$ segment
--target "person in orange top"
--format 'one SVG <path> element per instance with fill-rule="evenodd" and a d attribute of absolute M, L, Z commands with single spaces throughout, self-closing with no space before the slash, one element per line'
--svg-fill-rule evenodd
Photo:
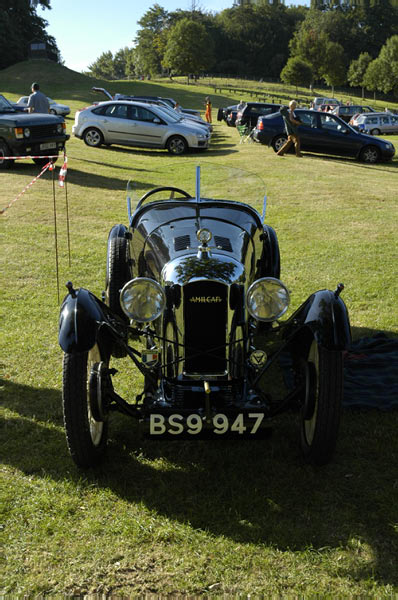
<path fill-rule="evenodd" d="M 208 123 L 210 123 L 212 122 L 211 109 L 211 104 L 210 97 L 207 96 L 205 100 L 206 100 L 206 105 L 205 118 Z"/>

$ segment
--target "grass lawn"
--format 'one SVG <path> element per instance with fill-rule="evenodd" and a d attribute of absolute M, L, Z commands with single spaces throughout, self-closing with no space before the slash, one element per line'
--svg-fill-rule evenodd
<path fill-rule="evenodd" d="M 1 237 L 0 291 L 1 331 L 1 533 L 4 552 L 0 572 L 2 594 L 31 596 L 99 594 L 121 596 L 144 594 L 169 595 L 301 595 L 390 597 L 398 592 L 398 413 L 344 410 L 336 455 L 328 466 L 318 469 L 304 465 L 299 452 L 297 416 L 288 414 L 276 419 L 271 439 L 248 442 L 155 442 L 142 439 L 134 421 L 119 415 L 111 421 L 108 459 L 99 469 L 79 472 L 68 455 L 62 423 L 61 400 L 62 355 L 57 339 L 59 305 L 56 286 L 52 174 L 47 172 L 0 217 Z M 61 299 L 67 279 L 100 295 L 104 287 L 107 236 L 112 224 L 126 223 L 126 183 L 133 180 L 135 201 L 148 189 L 174 181 L 193 194 L 195 166 L 201 164 L 203 173 L 218 173 L 208 180 L 220 197 L 235 197 L 234 179 L 223 175 L 235 168 L 247 170 L 263 179 L 265 187 L 247 185 L 241 199 L 261 210 L 264 191 L 268 197 L 267 222 L 277 229 L 281 250 L 282 278 L 292 292 L 290 313 L 314 291 L 344 282 L 343 298 L 348 306 L 354 338 L 379 332 L 397 336 L 397 294 L 398 154 L 387 164 L 365 165 L 353 160 L 306 154 L 303 159 L 277 157 L 271 149 L 254 144 L 240 144 L 237 130 L 215 121 L 211 150 L 203 154 L 171 157 L 167 152 L 116 147 L 93 149 L 73 137 L 67 144 L 71 261 L 68 265 L 65 192 L 55 185 Z M 0 72 L 0 92 L 13 101 L 28 92 L 31 81 L 38 80 L 44 92 L 72 108 L 66 127 L 71 134 L 74 111 L 99 98 L 89 91 L 94 84 L 114 91 L 172 96 L 184 106 L 204 109 L 204 97 L 213 90 L 201 84 L 188 86 L 181 82 L 98 82 L 55 65 L 34 61 Z M 0 171 L 0 209 L 12 201 L 39 172 L 31 161 L 18 161 L 10 171 Z M 124 359 L 118 361 L 120 390 L 131 397 L 140 392 L 141 380 Z M 240 98 L 218 94 L 212 98 L 214 111 Z M 389 138 L 398 150 L 398 137 Z"/>

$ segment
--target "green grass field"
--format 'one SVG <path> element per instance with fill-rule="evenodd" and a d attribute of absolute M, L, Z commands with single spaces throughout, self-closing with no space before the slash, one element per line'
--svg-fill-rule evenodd
<path fill-rule="evenodd" d="M 329 465 L 321 469 L 305 466 L 299 453 L 297 416 L 288 414 L 276 419 L 271 439 L 248 442 L 154 442 L 143 439 L 134 421 L 119 415 L 111 421 L 108 459 L 98 470 L 78 471 L 68 454 L 62 424 L 61 397 L 62 355 L 57 338 L 59 307 L 56 282 L 52 174 L 47 172 L 0 217 L 1 237 L 1 466 L 2 557 L 0 585 L 3 594 L 24 596 L 143 595 L 265 596 L 276 595 L 391 597 L 398 593 L 398 413 L 344 410 L 336 454 Z M 264 192 L 268 199 L 267 221 L 278 231 L 282 262 L 282 279 L 292 292 L 290 314 L 313 291 L 345 282 L 343 297 L 348 307 L 354 338 L 381 332 L 397 336 L 397 283 L 398 155 L 389 164 L 365 165 L 353 160 L 308 154 L 302 159 L 277 157 L 272 150 L 255 144 L 240 144 L 237 130 L 215 121 L 211 148 L 205 154 L 171 157 L 167 152 L 116 147 L 93 149 L 73 137 L 67 144 L 71 261 L 68 265 L 65 192 L 55 184 L 61 299 L 67 279 L 100 295 L 104 287 L 107 234 L 114 223 L 126 223 L 126 181 L 135 182 L 135 201 L 148 189 L 174 181 L 193 194 L 195 167 L 200 163 L 203 173 L 218 173 L 208 181 L 220 197 L 235 197 L 234 179 L 223 175 L 240 168 L 262 178 L 264 185 L 246 185 L 243 200 L 261 210 Z M 113 91 L 174 96 L 183 106 L 204 109 L 204 96 L 212 95 L 214 118 L 218 107 L 234 103 L 240 97 L 217 94 L 204 82 L 188 86 L 183 81 L 99 82 L 47 62 L 31 61 L 0 72 L 0 92 L 12 100 L 27 94 L 34 79 L 49 96 L 72 107 L 66 122 L 70 134 L 75 110 L 101 99 L 89 91 L 93 84 Z M 10 171 L 0 171 L 0 209 L 10 203 L 39 172 L 31 161 L 18 161 Z M 120 390 L 131 397 L 140 392 L 141 380 L 124 359 L 118 361 Z M 389 138 L 398 150 L 398 137 Z"/>

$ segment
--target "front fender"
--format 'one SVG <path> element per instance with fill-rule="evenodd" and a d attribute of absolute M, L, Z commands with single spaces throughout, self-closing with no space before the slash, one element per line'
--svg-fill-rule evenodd
<path fill-rule="evenodd" d="M 329 350 L 342 350 L 347 349 L 351 341 L 351 332 L 349 318 L 347 309 L 342 299 L 333 292 L 329 290 L 320 290 L 311 295 L 304 303 L 290 318 L 286 323 L 287 330 L 286 330 L 288 337 L 295 337 L 295 329 L 298 336 L 304 327 L 310 330 L 318 344 Z"/>
<path fill-rule="evenodd" d="M 100 301 L 90 292 L 83 288 L 81 288 L 66 296 L 61 306 L 59 324 L 59 343 L 63 351 L 67 353 L 85 352 L 91 349 L 96 342 L 98 329 L 102 322 L 107 321 L 104 311 L 102 310 Z"/>

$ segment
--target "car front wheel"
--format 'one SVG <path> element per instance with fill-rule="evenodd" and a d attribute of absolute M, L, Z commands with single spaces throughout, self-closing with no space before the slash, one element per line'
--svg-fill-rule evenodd
<path fill-rule="evenodd" d="M 169 153 L 176 155 L 180 155 L 186 152 L 188 147 L 187 142 L 182 137 L 178 136 L 172 136 L 167 142 L 167 149 Z"/>
<path fill-rule="evenodd" d="M 377 129 L 373 129 L 370 131 L 371 135 L 380 135 L 380 133 L 381 133 L 379 129 L 375 128 Z"/>
<path fill-rule="evenodd" d="M 9 169 L 12 165 L 14 162 L 14 160 L 4 160 L 3 157 L 10 156 L 10 152 L 8 147 L 6 143 L 2 141 L 0 141 L 0 169 Z"/>
<path fill-rule="evenodd" d="M 360 156 L 360 160 L 363 162 L 373 164 L 379 161 L 380 157 L 380 153 L 379 149 L 375 146 L 367 146 L 361 151 Z"/>
<path fill-rule="evenodd" d="M 324 465 L 330 460 L 335 448 L 339 426 L 343 392 L 343 368 L 342 353 L 338 351 L 331 351 L 324 349 L 314 339 L 310 347 L 307 359 L 303 365 L 305 372 L 305 395 L 300 417 L 301 423 L 301 447 L 306 462 L 316 465 Z"/>
<path fill-rule="evenodd" d="M 50 114 L 56 115 L 57 114 L 56 110 L 52 109 L 50 109 Z"/>
<path fill-rule="evenodd" d="M 87 145 L 91 147 L 100 147 L 104 140 L 102 134 L 98 129 L 94 128 L 90 128 L 85 131 L 83 135 L 83 139 L 86 144 Z"/>
<path fill-rule="evenodd" d="M 96 420 L 93 413 L 93 401 L 99 401 L 97 396 L 98 392 L 97 378 L 98 366 L 102 363 L 99 349 L 96 344 L 89 352 L 64 355 L 63 366 L 63 401 L 64 423 L 69 451 L 75 463 L 80 467 L 85 468 L 92 467 L 99 463 L 105 453 L 107 438 L 107 420 Z M 100 419 L 97 413 L 96 418 Z"/>
<path fill-rule="evenodd" d="M 272 146 L 275 152 L 278 152 L 287 141 L 287 139 L 286 135 L 279 135 L 273 140 L 272 145 Z"/>
<path fill-rule="evenodd" d="M 120 291 L 130 278 L 128 262 L 128 243 L 126 239 L 121 237 L 115 237 L 110 239 L 108 244 L 106 282 L 106 289 L 105 293 L 106 303 L 114 314 L 118 315 L 122 320 L 128 323 L 128 320 L 120 305 Z M 112 355 L 117 358 L 122 358 L 127 354 L 123 345 L 115 343 L 112 348 Z"/>

